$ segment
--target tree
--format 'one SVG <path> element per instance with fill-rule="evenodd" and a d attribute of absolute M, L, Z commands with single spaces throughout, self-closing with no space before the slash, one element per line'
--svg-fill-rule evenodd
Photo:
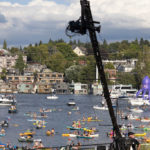
<path fill-rule="evenodd" d="M 20 50 L 19 49 L 15 47 L 11 47 L 10 52 L 12 55 L 15 55 L 20 53 Z"/>
<path fill-rule="evenodd" d="M 22 54 L 19 54 L 18 59 L 16 61 L 15 68 L 18 69 L 20 74 L 23 74 L 25 66 L 23 59 L 23 58 Z"/>
<path fill-rule="evenodd" d="M 40 39 L 39 46 L 42 45 L 42 41 Z"/>
<path fill-rule="evenodd" d="M 6 40 L 4 40 L 3 45 L 3 49 L 7 49 L 7 44 Z"/>
<path fill-rule="evenodd" d="M 7 72 L 6 68 L 3 68 L 2 71 L 1 75 L 1 79 L 5 81 L 6 80 L 6 76 Z"/>
<path fill-rule="evenodd" d="M 125 84 L 123 85 L 131 84 L 134 86 L 132 87 L 137 87 L 137 86 L 135 78 L 134 73 L 129 73 L 121 72 L 117 74 L 117 76 L 118 82 L 117 80 L 118 84 Z"/>
<path fill-rule="evenodd" d="M 65 81 L 71 83 L 72 81 L 77 82 L 79 82 L 79 79 L 80 73 L 82 69 L 82 67 L 78 65 L 74 65 L 72 66 L 67 69 L 66 68 L 65 75 Z"/>
<path fill-rule="evenodd" d="M 66 67 L 65 67 L 67 64 L 67 62 L 63 55 L 59 52 L 56 53 L 49 57 L 49 60 L 47 62 L 47 67 L 56 72 L 63 72 L 64 74 Z"/>
<path fill-rule="evenodd" d="M 108 62 L 104 67 L 106 68 L 104 69 L 115 69 L 114 65 L 112 63 Z"/>

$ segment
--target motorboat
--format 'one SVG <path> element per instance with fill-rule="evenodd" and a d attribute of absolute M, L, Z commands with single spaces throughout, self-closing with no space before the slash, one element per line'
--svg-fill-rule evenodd
<path fill-rule="evenodd" d="M 129 110 L 136 113 L 142 113 L 144 111 L 142 109 L 136 108 L 134 108 L 132 109 Z"/>
<path fill-rule="evenodd" d="M 128 102 L 132 105 L 134 106 L 135 105 L 141 106 L 142 105 L 150 105 L 150 104 L 149 100 L 146 100 L 141 97 L 143 96 L 140 96 L 136 97 L 130 98 Z"/>
<path fill-rule="evenodd" d="M 132 85 L 126 85 L 118 84 L 120 85 L 115 85 L 112 87 L 112 91 L 115 91 L 120 93 L 119 97 L 120 96 L 124 95 L 122 96 L 125 97 L 123 96 L 128 97 L 134 97 L 136 95 L 137 91 L 137 89 L 132 88 Z"/>
<path fill-rule="evenodd" d="M 54 95 L 49 95 L 51 96 L 47 96 L 47 99 L 58 99 L 58 96 Z"/>
<path fill-rule="evenodd" d="M 77 104 L 75 102 L 71 101 L 66 104 L 69 106 L 75 106 Z"/>
<path fill-rule="evenodd" d="M 17 101 L 16 100 L 13 95 L 1 95 L 0 98 L 0 106 L 8 106 L 16 104 Z"/>
<path fill-rule="evenodd" d="M 113 99 L 117 99 L 120 95 L 120 93 L 118 91 L 114 90 L 112 90 L 110 94 L 110 98 Z"/>
<path fill-rule="evenodd" d="M 108 107 L 107 106 L 103 106 L 101 107 L 97 105 L 93 106 L 93 109 L 102 110 L 108 110 Z"/>

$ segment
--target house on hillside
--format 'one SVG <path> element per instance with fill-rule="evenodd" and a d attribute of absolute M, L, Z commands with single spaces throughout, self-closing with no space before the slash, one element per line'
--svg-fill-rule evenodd
<path fill-rule="evenodd" d="M 93 83 L 92 86 L 92 94 L 95 95 L 102 95 L 103 91 L 102 85 L 100 83 L 96 82 L 97 83 Z"/>
<path fill-rule="evenodd" d="M 85 56 L 87 53 L 86 48 L 82 47 L 78 47 L 78 46 L 74 48 L 73 47 L 73 52 L 79 56 Z"/>
<path fill-rule="evenodd" d="M 63 82 L 61 83 L 59 83 L 55 85 L 56 93 L 59 94 L 69 94 L 69 85 L 67 83 Z"/>
<path fill-rule="evenodd" d="M 17 86 L 18 92 L 21 93 L 32 93 L 33 89 L 33 84 L 29 83 L 19 83 Z"/>
<path fill-rule="evenodd" d="M 36 72 L 42 72 L 42 70 L 47 68 L 46 65 L 42 65 L 39 63 L 31 63 L 26 66 L 28 67 L 24 69 L 24 74 L 26 75 L 30 75 L 35 73 Z"/>
<path fill-rule="evenodd" d="M 88 84 L 76 83 L 71 83 L 69 87 L 70 91 L 72 94 L 83 95 L 87 95 L 88 93 Z"/>
<path fill-rule="evenodd" d="M 116 69 L 105 69 L 105 73 L 107 73 L 108 77 L 109 80 L 113 82 L 115 82 L 117 77 L 117 74 Z"/>
<path fill-rule="evenodd" d="M 138 60 L 139 59 L 128 59 L 126 60 L 103 60 L 103 63 L 104 65 L 108 63 L 112 63 L 116 69 L 117 71 L 126 72 L 130 72 L 134 69 L 135 69 L 136 64 Z"/>
<path fill-rule="evenodd" d="M 16 63 L 17 58 L 18 60 L 18 55 L 14 56 L 8 55 L 3 55 L 1 56 L 0 57 L 0 72 L 2 72 L 3 68 L 6 68 L 8 70 L 14 68 L 14 67 Z M 27 56 L 23 56 L 24 65 L 25 64 L 27 63 Z"/>

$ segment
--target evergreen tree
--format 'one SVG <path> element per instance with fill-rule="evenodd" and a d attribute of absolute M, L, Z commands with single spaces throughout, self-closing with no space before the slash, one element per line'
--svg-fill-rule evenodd
<path fill-rule="evenodd" d="M 22 54 L 19 54 L 18 59 L 17 58 L 15 68 L 18 69 L 20 74 L 23 74 L 25 66 L 23 59 L 23 58 Z"/>
<path fill-rule="evenodd" d="M 39 46 L 42 45 L 42 41 L 40 39 Z"/>
<path fill-rule="evenodd" d="M 39 44 L 35 43 L 35 47 L 39 46 L 37 45 Z"/>
<path fill-rule="evenodd" d="M 7 44 L 6 40 L 4 40 L 3 45 L 3 49 L 7 49 Z"/>

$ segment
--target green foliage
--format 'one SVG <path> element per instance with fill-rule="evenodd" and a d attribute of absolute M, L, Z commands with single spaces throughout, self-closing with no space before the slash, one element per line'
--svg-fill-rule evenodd
<path fill-rule="evenodd" d="M 25 66 L 23 59 L 23 58 L 22 54 L 19 54 L 18 59 L 16 61 L 15 68 L 18 69 L 20 74 L 23 74 Z"/>
<path fill-rule="evenodd" d="M 137 87 L 137 86 L 134 74 L 133 73 L 129 73 L 121 72 L 123 73 L 118 73 L 117 76 L 118 80 L 117 81 L 118 84 L 125 84 L 126 85 L 131 84 L 134 86 L 132 87 Z"/>
<path fill-rule="evenodd" d="M 63 39 L 60 39 L 56 41 L 54 41 L 50 39 L 48 43 L 46 44 L 42 43 L 42 40 L 38 45 L 36 42 L 35 46 L 29 45 L 28 47 L 24 48 L 24 52 L 27 56 L 28 57 L 28 61 L 33 62 L 37 62 L 47 66 L 49 68 L 54 71 L 58 72 L 62 72 L 66 74 L 66 81 L 70 82 L 73 80 L 75 81 L 73 82 L 91 83 L 95 81 L 95 60 L 93 56 L 93 51 L 92 46 L 90 42 L 84 43 L 79 40 L 78 41 L 74 40 L 70 40 L 69 44 L 65 43 Z M 136 67 L 134 71 L 131 75 L 131 77 L 127 77 L 130 75 L 126 74 L 119 74 L 119 78 L 121 78 L 121 80 L 117 82 L 122 83 L 122 84 L 132 82 L 138 88 L 141 83 L 141 79 L 142 81 L 143 76 L 148 75 L 150 76 L 150 59 L 149 61 L 150 55 L 150 45 L 149 41 L 142 38 L 138 41 L 137 37 L 135 40 L 130 42 L 126 40 L 119 42 L 108 43 L 105 39 L 102 44 L 99 44 L 101 53 L 102 59 L 110 59 L 114 60 L 119 59 L 127 59 L 138 58 L 138 61 Z M 78 57 L 73 51 L 71 46 L 81 46 L 87 49 L 88 55 L 83 57 Z M 114 69 L 114 66 L 111 64 L 107 64 L 104 68 L 110 69 Z M 79 62 L 81 61 L 85 61 L 87 65 L 80 66 Z M 18 49 L 11 49 L 12 53 L 18 53 Z M 123 79 L 124 75 L 126 79 Z M 136 80 L 136 83 L 133 81 Z M 106 72 L 106 76 L 107 78 L 107 74 Z"/>
<path fill-rule="evenodd" d="M 58 52 L 53 55 L 49 57 L 49 60 L 47 65 L 48 67 L 49 68 L 54 71 L 57 72 L 63 72 L 64 73 L 66 68 L 67 62 L 63 55 L 59 52 Z"/>
<path fill-rule="evenodd" d="M 106 70 L 107 69 L 115 69 L 114 65 L 113 64 L 109 62 L 110 63 L 108 63 L 104 66 Z"/>
<path fill-rule="evenodd" d="M 74 65 L 65 70 L 65 81 L 71 83 L 73 80 L 75 82 L 79 82 L 80 74 L 80 73 L 82 69 L 82 67 L 78 65 Z"/>
<path fill-rule="evenodd" d="M 69 44 L 63 43 L 57 43 L 56 45 L 57 49 L 61 52 L 66 59 L 69 59 L 67 58 L 72 59 L 72 58 L 75 59 L 73 58 L 78 56 L 72 51 L 72 50 L 71 46 Z"/>
<path fill-rule="evenodd" d="M 11 47 L 10 52 L 12 55 L 16 55 L 20 53 L 20 50 L 19 49 L 15 47 Z"/>
<path fill-rule="evenodd" d="M 6 80 L 7 71 L 6 68 L 3 68 L 2 71 L 1 76 L 0 76 L 2 80 Z"/>
<path fill-rule="evenodd" d="M 3 49 L 7 49 L 7 44 L 6 40 L 4 40 L 3 45 Z"/>

